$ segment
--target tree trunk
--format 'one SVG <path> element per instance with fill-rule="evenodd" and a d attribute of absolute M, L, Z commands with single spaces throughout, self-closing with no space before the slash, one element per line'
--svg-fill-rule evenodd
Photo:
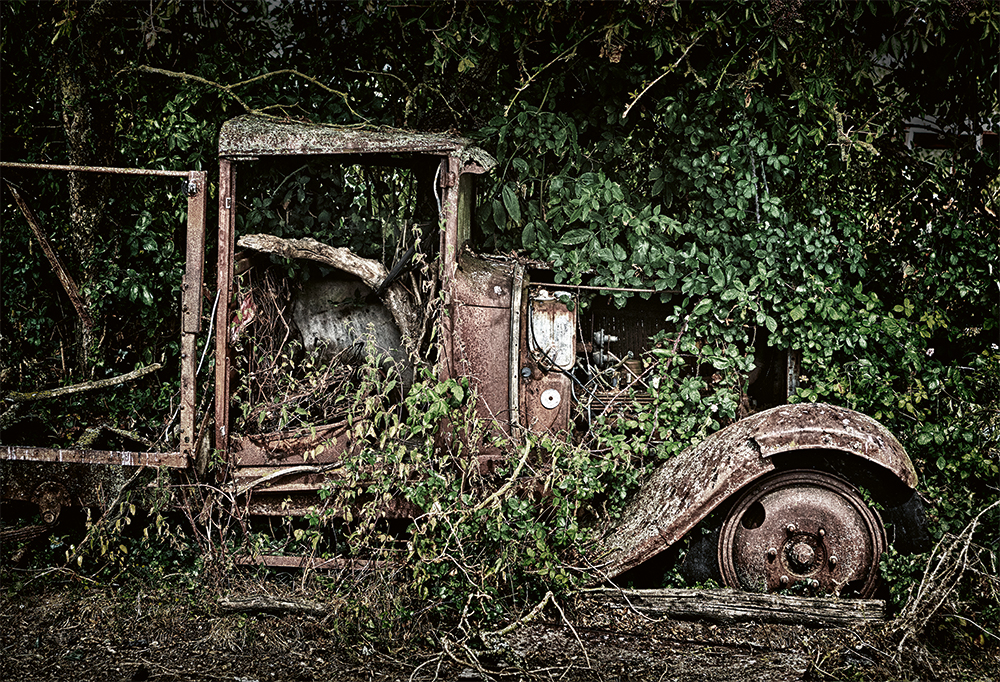
<path fill-rule="evenodd" d="M 67 144 L 67 161 L 70 165 L 91 166 L 112 166 L 115 146 L 114 140 L 115 108 L 112 98 L 102 94 L 111 81 L 107 56 L 101 50 L 110 27 L 102 12 L 110 4 L 99 0 L 89 3 L 72 0 L 64 6 L 65 21 L 73 22 L 72 29 L 55 40 L 62 122 Z M 77 279 L 83 289 L 97 276 L 95 247 L 106 234 L 104 227 L 110 184 L 110 177 L 102 173 L 69 173 L 70 226 L 69 233 L 79 273 Z M 88 373 L 97 330 L 78 321 L 76 329 L 79 345 L 77 361 L 84 376 Z"/>

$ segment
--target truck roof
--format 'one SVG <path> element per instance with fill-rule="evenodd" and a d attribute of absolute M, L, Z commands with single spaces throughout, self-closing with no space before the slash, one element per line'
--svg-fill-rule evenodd
<path fill-rule="evenodd" d="M 467 162 L 474 162 L 487 170 L 495 165 L 495 160 L 486 152 L 476 147 L 466 138 L 447 134 L 410 131 L 385 127 L 359 126 L 345 126 L 277 119 L 253 115 L 244 115 L 225 122 L 220 130 L 219 141 L 219 155 L 225 157 L 340 154 L 396 154 L 400 153 L 456 156 Z"/>

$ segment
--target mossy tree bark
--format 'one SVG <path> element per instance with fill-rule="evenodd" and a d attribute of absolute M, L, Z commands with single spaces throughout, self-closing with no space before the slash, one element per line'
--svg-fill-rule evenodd
<path fill-rule="evenodd" d="M 111 75 L 105 44 L 112 26 L 104 11 L 112 4 L 107 0 L 84 2 L 72 0 L 64 5 L 64 22 L 55 40 L 59 100 L 68 164 L 80 166 L 111 166 L 114 159 L 116 107 L 107 90 Z M 95 245 L 110 232 L 106 223 L 110 176 L 87 172 L 71 172 L 69 179 L 69 235 L 81 289 L 86 290 L 96 275 Z M 78 344 L 77 363 L 82 374 L 87 375 L 92 364 L 99 332 L 95 326 L 83 323 L 86 316 L 81 316 L 76 325 L 76 337 Z M 90 319 L 95 317 L 92 302 L 85 294 L 82 299 Z"/>

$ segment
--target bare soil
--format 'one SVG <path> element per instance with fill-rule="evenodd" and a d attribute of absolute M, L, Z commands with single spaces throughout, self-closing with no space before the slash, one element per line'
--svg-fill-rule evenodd
<path fill-rule="evenodd" d="M 41 580 L 4 595 L 0 604 L 0 678 L 7 680 L 228 680 L 234 682 L 281 680 L 603 680 L 702 680 L 725 681 L 770 680 L 998 680 L 1000 650 L 991 639 L 951 632 L 947 623 L 932 623 L 932 633 L 898 651 L 891 623 L 861 628 L 820 628 L 755 623 L 729 626 L 672 620 L 653 621 L 622 606 L 575 612 L 570 602 L 502 635 L 484 636 L 470 623 L 446 626 L 421 620 L 386 625 L 365 631 L 369 617 L 323 589 L 259 582 L 240 588 L 321 607 L 308 613 L 227 613 L 220 609 L 217 592 L 176 587 L 120 588 L 94 585 L 71 579 Z"/>

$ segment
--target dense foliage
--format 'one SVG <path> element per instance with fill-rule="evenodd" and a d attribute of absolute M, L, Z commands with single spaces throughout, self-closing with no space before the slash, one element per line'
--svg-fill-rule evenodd
<path fill-rule="evenodd" d="M 1000 262 L 997 63 L 1000 13 L 992 0 L 770 2 L 504 3 L 162 2 L 155 5 L 67 0 L 55 3 L 7 2 L 2 5 L 3 160 L 211 170 L 215 135 L 224 119 L 249 111 L 327 122 L 387 124 L 429 130 L 458 129 L 480 141 L 500 162 L 479 200 L 477 235 L 482 250 L 517 251 L 552 264 L 562 282 L 681 291 L 663 328 L 686 330 L 676 350 L 716 369 L 712 380 L 682 374 L 663 343 L 664 394 L 655 419 L 667 455 L 735 417 L 758 335 L 777 348 L 801 350 L 803 378 L 795 400 L 838 403 L 874 416 L 900 437 L 917 466 L 936 538 L 960 531 L 971 516 L 997 498 L 1000 421 Z M 4 172 L 5 180 L 33 187 L 59 250 L 93 303 L 100 330 L 87 361 L 59 360 L 59 337 L 70 341 L 76 320 L 7 193 L 3 202 L 3 389 L 20 389 L 102 371 L 111 374 L 163 357 L 176 364 L 176 276 L 181 260 L 173 245 L 183 205 L 170 189 L 103 188 L 58 196 L 56 175 Z M 435 597 L 458 613 L 470 603 L 441 589 L 463 566 L 485 565 L 467 599 L 519 594 L 528 585 L 566 584 L 566 553 L 578 538 L 572 514 L 537 515 L 523 498 L 496 499 L 432 478 L 410 494 L 418 504 L 463 512 L 423 519 L 417 548 Z M 541 441 L 532 457 L 551 464 L 549 491 L 563 512 L 603 490 L 628 490 L 638 477 L 629 439 L 609 432 L 600 444 L 615 456 L 596 459 Z M 120 398 L 98 408 L 153 437 L 164 424 Z M 66 416 L 85 407 L 67 403 L 39 417 L 59 438 L 70 438 Z M 463 409 L 462 386 L 413 394 L 413 399 Z M 167 406 L 173 386 L 150 385 L 131 396 Z M 995 515 L 975 541 L 996 559 Z M 419 435 L 423 426 L 384 414 L 385 427 Z M 886 570 L 912 578 L 923 566 L 901 561 Z M 125 308 L 137 323 L 115 326 Z M 113 203 L 117 222 L 84 218 L 109 215 Z"/>

